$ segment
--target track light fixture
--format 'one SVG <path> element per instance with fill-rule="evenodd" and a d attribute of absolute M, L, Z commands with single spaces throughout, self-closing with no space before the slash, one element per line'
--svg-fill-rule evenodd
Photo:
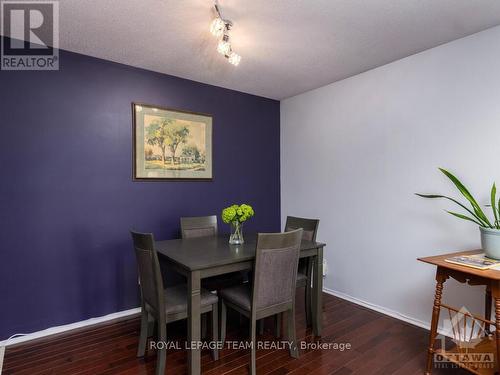
<path fill-rule="evenodd" d="M 220 53 L 228 60 L 228 62 L 236 66 L 240 63 L 242 57 L 233 51 L 231 46 L 229 32 L 233 25 L 231 21 L 224 19 L 221 15 L 219 7 L 217 3 L 215 3 L 214 6 L 217 16 L 212 22 L 210 26 L 210 32 L 219 39 L 217 50 Z"/>

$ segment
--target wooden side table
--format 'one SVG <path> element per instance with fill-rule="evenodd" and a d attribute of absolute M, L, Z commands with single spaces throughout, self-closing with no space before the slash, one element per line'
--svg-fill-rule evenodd
<path fill-rule="evenodd" d="M 455 256 L 481 253 L 481 250 L 474 250 L 421 258 L 417 260 L 437 266 L 436 277 L 436 285 L 432 316 L 431 327 L 427 359 L 427 364 L 425 374 L 430 375 L 432 370 L 433 362 L 433 358 L 435 354 L 440 354 L 445 358 L 459 366 L 464 368 L 472 373 L 480 375 L 489 375 L 498 374 L 498 360 L 500 357 L 500 271 L 494 270 L 479 270 L 446 262 L 445 259 Z M 485 302 L 485 313 L 483 318 L 466 314 L 483 322 L 483 327 L 486 334 L 483 340 L 474 347 L 470 349 L 470 354 L 479 353 L 491 353 L 494 358 L 493 366 L 471 366 L 470 363 L 466 364 L 457 359 L 460 348 L 453 348 L 445 351 L 444 348 L 439 349 L 435 349 L 435 344 L 440 313 L 442 308 L 446 308 L 455 312 L 459 310 L 442 303 L 443 284 L 450 277 L 462 283 L 473 285 L 486 285 Z M 495 322 L 491 321 L 492 298 L 494 302 L 495 312 Z M 495 331 L 494 338 L 489 335 L 490 331 L 490 325 L 495 325 Z"/>

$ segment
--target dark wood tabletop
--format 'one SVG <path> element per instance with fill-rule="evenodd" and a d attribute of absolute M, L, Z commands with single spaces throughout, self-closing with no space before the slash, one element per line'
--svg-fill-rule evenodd
<path fill-rule="evenodd" d="M 257 234 L 245 234 L 245 243 L 241 245 L 229 245 L 229 235 L 222 235 L 214 237 L 206 237 L 186 239 L 180 239 L 157 241 L 155 243 L 157 252 L 162 255 L 167 257 L 178 265 L 190 271 L 199 270 L 252 260 L 255 256 L 256 240 Z M 326 246 L 322 243 L 309 241 L 302 241 L 301 248 L 301 252 Z"/>

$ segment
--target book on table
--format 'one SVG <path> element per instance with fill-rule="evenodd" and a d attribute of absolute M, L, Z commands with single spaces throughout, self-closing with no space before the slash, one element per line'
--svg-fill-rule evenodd
<path fill-rule="evenodd" d="M 482 270 L 490 269 L 496 266 L 500 266 L 500 260 L 493 259 L 486 257 L 484 253 L 468 255 L 455 256 L 450 258 L 445 259 L 445 261 L 450 263 L 464 266 Z"/>

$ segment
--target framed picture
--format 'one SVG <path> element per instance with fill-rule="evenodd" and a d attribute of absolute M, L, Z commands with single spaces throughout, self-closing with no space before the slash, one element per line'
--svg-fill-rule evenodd
<path fill-rule="evenodd" d="M 133 133 L 134 143 L 133 158 L 134 180 L 209 180 L 213 179 L 212 162 L 212 115 L 170 109 L 138 103 L 132 103 L 133 115 Z"/>

